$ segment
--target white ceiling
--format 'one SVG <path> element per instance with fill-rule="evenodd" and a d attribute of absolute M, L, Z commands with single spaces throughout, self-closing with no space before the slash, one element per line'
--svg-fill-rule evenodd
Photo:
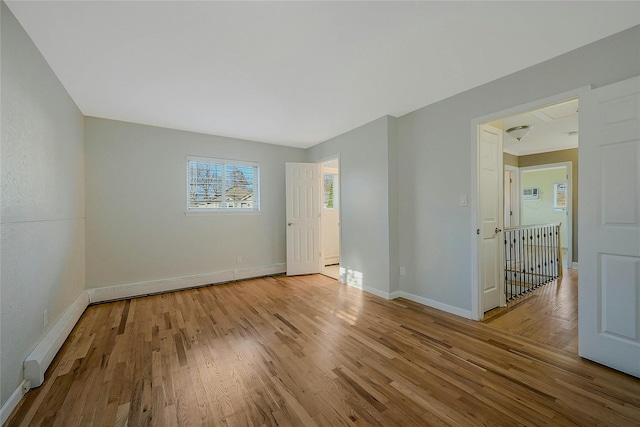
<path fill-rule="evenodd" d="M 429 104 L 551 58 L 640 23 L 640 2 L 398 2 L 222 2 L 138 1 L 6 1 L 82 112 L 86 115 L 299 147 L 308 147 L 387 114 L 399 116 Z"/>
<path fill-rule="evenodd" d="M 548 106 L 529 112 L 508 117 L 500 121 L 491 124 L 505 130 L 517 126 L 532 125 L 530 132 L 519 141 L 505 133 L 504 138 L 504 151 L 517 156 L 574 148 L 578 148 L 578 126 L 579 108 L 577 98 Z"/>

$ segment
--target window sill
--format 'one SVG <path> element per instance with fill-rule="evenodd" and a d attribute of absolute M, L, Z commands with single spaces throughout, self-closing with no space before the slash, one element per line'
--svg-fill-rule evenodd
<path fill-rule="evenodd" d="M 228 209 L 224 210 L 190 210 L 184 211 L 185 216 L 199 216 L 222 215 L 260 215 L 261 211 L 252 210 L 234 209 Z"/>

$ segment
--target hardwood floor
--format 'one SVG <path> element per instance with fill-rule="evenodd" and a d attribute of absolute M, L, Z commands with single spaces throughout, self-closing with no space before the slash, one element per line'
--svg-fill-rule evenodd
<path fill-rule="evenodd" d="M 491 325 L 499 329 L 568 351 L 577 354 L 578 350 L 578 270 L 565 269 L 562 280 L 549 283 L 509 303 L 508 307 L 495 309 L 485 314 L 484 323 Z"/>
<path fill-rule="evenodd" d="M 357 425 L 402 426 L 450 425 L 461 426 L 490 425 L 590 425 L 635 426 L 640 425 L 640 380 L 594 364 L 557 348 L 401 299 L 388 301 L 341 284 L 322 275 L 299 277 L 270 277 L 93 306 L 88 308 L 47 372 L 45 383 L 27 394 L 6 425 L 112 426 L 282 425 L 319 426 Z"/>

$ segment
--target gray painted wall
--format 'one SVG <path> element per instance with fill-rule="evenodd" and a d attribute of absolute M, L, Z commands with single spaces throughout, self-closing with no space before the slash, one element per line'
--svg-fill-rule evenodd
<path fill-rule="evenodd" d="M 306 150 L 289 148 L 100 119 L 83 117 L 6 6 L 2 3 L 2 165 L 2 239 L 1 394 L 2 404 L 21 382 L 23 359 L 45 333 L 41 312 L 49 310 L 49 327 L 82 289 L 170 278 L 237 268 L 236 256 L 243 256 L 242 267 L 263 266 L 285 262 L 284 162 L 289 161 L 318 161 L 339 154 L 341 170 L 342 242 L 341 265 L 348 271 L 344 279 L 382 296 L 398 290 L 463 310 L 471 310 L 471 248 L 475 243 L 470 229 L 474 213 L 470 207 L 459 207 L 459 195 L 472 195 L 470 123 L 475 118 L 590 84 L 601 86 L 640 74 L 640 26 L 398 118 L 384 117 Z M 185 215 L 187 154 L 260 162 L 262 213 L 240 215 L 221 214 Z M 406 266 L 407 276 L 398 276 L 400 266 Z"/>
<path fill-rule="evenodd" d="M 459 196 L 472 194 L 470 127 L 473 119 L 589 85 L 600 86 L 626 79 L 640 74 L 640 25 L 630 29 L 545 62 L 423 108 L 398 119 L 398 171 L 399 207 L 400 265 L 406 266 L 407 275 L 400 277 L 400 290 L 471 312 L 471 247 L 476 244 L 471 228 L 473 212 L 470 207 L 459 207 Z"/>
<path fill-rule="evenodd" d="M 2 130 L 1 161 L 1 289 L 1 370 L 0 399 L 3 405 L 23 380 L 23 360 L 84 288 L 84 183 L 83 116 L 8 8 L 1 2 L 1 126 Z M 48 309 L 48 325 L 43 327 L 43 311 Z"/>
<path fill-rule="evenodd" d="M 340 171 L 341 241 L 341 255 L 340 264 L 346 271 L 341 277 L 342 282 L 351 284 L 377 294 L 387 296 L 390 291 L 390 265 L 389 150 L 389 131 L 393 118 L 386 116 L 308 149 L 308 162 L 316 162 L 339 155 L 340 159 Z"/>
<path fill-rule="evenodd" d="M 260 267 L 286 262 L 285 197 L 285 161 L 305 161 L 305 150 L 109 120 L 87 117 L 85 134 L 86 188 L 86 288 L 93 288 L 127 284 L 226 271 L 239 268 Z M 261 177 L 261 213 L 220 213 L 186 214 L 186 159 L 188 155 L 259 162 Z M 237 264 L 237 256 L 242 256 L 242 264 Z"/>

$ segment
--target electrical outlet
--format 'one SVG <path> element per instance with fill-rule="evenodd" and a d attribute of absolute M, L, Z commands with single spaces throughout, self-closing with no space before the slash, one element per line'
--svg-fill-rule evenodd
<path fill-rule="evenodd" d="M 43 315 L 43 327 L 47 327 L 48 323 L 48 310 L 44 310 Z"/>
<path fill-rule="evenodd" d="M 237 264 L 241 264 L 242 262 L 243 261 L 242 256 L 237 256 Z"/>
<path fill-rule="evenodd" d="M 407 273 L 406 272 L 405 266 L 400 266 L 400 275 L 403 276 Z"/>

